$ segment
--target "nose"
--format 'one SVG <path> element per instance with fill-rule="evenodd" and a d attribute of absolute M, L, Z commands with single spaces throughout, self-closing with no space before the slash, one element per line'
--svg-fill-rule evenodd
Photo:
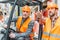
<path fill-rule="evenodd" d="M 51 13 L 51 10 L 48 12 Z"/>

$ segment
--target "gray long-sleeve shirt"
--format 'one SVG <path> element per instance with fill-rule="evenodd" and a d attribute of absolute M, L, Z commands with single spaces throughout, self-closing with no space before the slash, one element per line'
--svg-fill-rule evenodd
<path fill-rule="evenodd" d="M 31 21 L 28 26 L 28 28 L 26 32 L 22 33 L 15 33 L 16 37 L 21 37 L 28 36 L 32 31 L 34 23 L 34 21 Z M 26 19 L 22 19 L 22 24 L 23 24 Z M 18 18 L 14 19 L 11 21 L 16 21 L 17 19 Z"/>

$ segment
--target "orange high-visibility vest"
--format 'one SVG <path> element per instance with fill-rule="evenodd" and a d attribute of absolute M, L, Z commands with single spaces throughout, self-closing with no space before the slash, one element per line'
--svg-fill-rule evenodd
<path fill-rule="evenodd" d="M 30 24 L 31 18 L 30 17 L 21 25 L 22 20 L 22 16 L 20 16 L 17 21 L 16 24 L 17 31 L 24 32 L 26 32 L 28 28 L 29 22 Z M 32 32 L 30 35 L 31 40 L 32 39 L 33 40 L 32 36 L 33 37 L 34 36 Z"/>
<path fill-rule="evenodd" d="M 47 17 L 45 25 L 42 36 L 42 40 L 60 40 L 60 16 L 56 21 L 54 26 L 55 27 L 51 28 L 51 20 L 48 18 Z"/>

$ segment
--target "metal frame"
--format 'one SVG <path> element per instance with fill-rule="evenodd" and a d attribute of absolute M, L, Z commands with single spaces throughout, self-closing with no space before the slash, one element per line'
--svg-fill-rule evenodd
<path fill-rule="evenodd" d="M 20 6 L 18 4 L 18 16 L 20 16 Z"/>
<path fill-rule="evenodd" d="M 20 9 L 19 7 L 21 7 L 25 5 L 32 6 L 34 6 L 39 5 L 40 7 L 40 11 L 42 8 L 40 3 L 42 2 L 38 1 L 32 2 L 32 0 L 30 2 L 23 0 L 25 1 L 19 0 L 18 1 L 16 4 L 18 7 L 18 17 L 20 14 L 19 15 L 20 11 L 19 13 Z M 9 4 L 13 5 L 15 0 L 8 0 L 6 1 L 0 1 L 0 3 L 11 3 Z"/>
<path fill-rule="evenodd" d="M 3 40 L 9 40 L 8 35 L 9 35 L 9 31 L 8 31 L 10 27 L 11 22 L 14 10 L 16 5 L 18 6 L 18 16 L 20 16 L 20 7 L 25 6 L 23 5 L 34 6 L 39 5 L 40 6 L 40 10 L 44 9 L 42 7 L 42 2 L 40 1 L 30 2 L 19 0 L 15 0 L 15 2 L 11 0 L 12 1 L 1 1 L 0 3 L 11 3 L 9 4 L 14 5 L 11 11 L 9 19 L 7 24 L 8 26 L 6 33 L 6 39 Z M 39 38 L 41 33 L 39 33 L 39 35 L 38 40 L 40 40 L 40 38 Z M 40 27 L 38 28 L 40 29 Z M 38 30 L 40 31 L 42 30 Z"/>

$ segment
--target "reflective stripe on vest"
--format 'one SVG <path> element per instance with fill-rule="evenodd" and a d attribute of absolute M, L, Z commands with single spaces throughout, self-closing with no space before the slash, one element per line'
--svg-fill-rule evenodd
<path fill-rule="evenodd" d="M 60 35 L 54 34 L 52 34 L 45 32 L 42 33 L 48 36 L 51 36 L 56 38 L 60 38 Z"/>
<path fill-rule="evenodd" d="M 43 38 L 42 38 L 41 40 L 47 40 Z"/>

